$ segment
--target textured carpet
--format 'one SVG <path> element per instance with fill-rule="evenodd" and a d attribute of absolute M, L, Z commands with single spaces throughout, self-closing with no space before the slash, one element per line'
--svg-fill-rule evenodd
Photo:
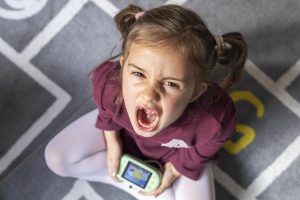
<path fill-rule="evenodd" d="M 109 185 L 59 177 L 48 170 L 44 162 L 43 151 L 48 141 L 67 124 L 95 107 L 91 99 L 91 88 L 87 74 L 98 63 L 109 56 L 120 36 L 113 23 L 112 18 L 118 10 L 130 3 L 136 3 L 147 9 L 167 3 L 177 3 L 195 11 L 203 17 L 213 33 L 219 34 L 235 31 L 241 32 L 245 37 L 249 45 L 249 55 L 243 80 L 239 86 L 229 91 L 237 106 L 238 112 L 238 124 L 235 135 L 220 153 L 221 163 L 214 167 L 217 200 L 297 200 L 300 195 L 300 82 L 300 0 L 251 0 L 205 0 L 149 1 L 63 0 L 34 0 L 30 1 L 0 0 L 0 199 L 7 200 L 119 200 L 133 199 L 131 196 Z"/>

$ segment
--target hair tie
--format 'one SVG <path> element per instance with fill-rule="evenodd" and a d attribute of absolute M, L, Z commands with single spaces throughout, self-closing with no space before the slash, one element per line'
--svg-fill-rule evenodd
<path fill-rule="evenodd" d="M 217 46 L 217 47 L 221 47 L 223 45 L 224 41 L 222 35 L 214 35 L 214 38 L 216 42 Z"/>
<path fill-rule="evenodd" d="M 215 48 L 218 49 L 225 48 L 230 49 L 232 47 L 231 44 L 227 43 L 229 42 L 224 42 L 223 36 L 221 35 L 214 35 L 214 40 L 215 38 L 216 44 L 217 44 Z"/>
<path fill-rule="evenodd" d="M 139 12 L 135 14 L 135 18 L 136 20 L 140 18 L 140 17 L 144 15 L 145 11 L 140 11 L 142 12 Z"/>

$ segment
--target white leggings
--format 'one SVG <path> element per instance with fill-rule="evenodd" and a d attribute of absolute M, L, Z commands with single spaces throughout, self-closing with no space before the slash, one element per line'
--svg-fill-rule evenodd
<path fill-rule="evenodd" d="M 192 200 L 214 200 L 215 198 L 213 173 L 210 165 L 208 164 L 203 171 L 201 176 L 197 181 L 181 176 L 173 183 L 172 187 L 166 190 L 156 198 L 152 196 L 144 196 L 139 194 L 135 191 L 130 189 L 123 183 L 117 183 L 111 179 L 107 172 L 106 157 L 106 145 L 102 130 L 95 128 L 95 122 L 98 112 L 97 110 L 93 110 L 75 121 L 65 128 L 50 141 L 45 150 L 45 159 L 48 166 L 53 172 L 61 176 L 68 177 L 73 177 L 87 180 L 106 183 L 113 185 L 125 191 L 140 200 L 148 200 L 152 199 L 163 200 L 181 200 L 185 199 Z"/>

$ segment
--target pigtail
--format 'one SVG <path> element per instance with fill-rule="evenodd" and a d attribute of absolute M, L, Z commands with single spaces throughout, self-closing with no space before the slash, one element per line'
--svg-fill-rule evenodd
<path fill-rule="evenodd" d="M 135 22 L 136 21 L 135 16 L 137 13 L 143 11 L 143 9 L 135 5 L 131 4 L 130 5 L 120 11 L 114 18 L 115 24 L 116 22 L 117 27 L 121 34 L 123 38 L 126 38 L 127 35 L 132 26 Z"/>
<path fill-rule="evenodd" d="M 132 26 L 135 22 L 136 21 L 135 16 L 137 13 L 143 11 L 143 9 L 135 5 L 131 4 L 125 8 L 121 10 L 115 15 L 114 20 L 115 23 L 122 36 L 123 40 L 127 35 Z M 113 48 L 110 53 L 110 57 L 106 59 L 105 60 L 105 61 L 109 61 L 113 60 L 123 54 L 122 53 L 122 52 L 117 54 L 117 55 L 112 56 L 113 51 L 117 48 L 117 43 Z M 89 78 L 91 78 L 93 73 L 95 72 L 100 65 L 99 65 L 96 67 L 88 74 Z"/>
<path fill-rule="evenodd" d="M 218 56 L 217 61 L 219 63 L 225 67 L 231 69 L 231 72 L 226 76 L 221 84 L 223 88 L 227 89 L 229 88 L 234 84 L 238 83 L 241 79 L 244 66 L 247 56 L 247 45 L 241 34 L 236 32 L 231 32 L 233 33 L 228 33 L 223 35 L 224 44 L 220 45 L 221 46 L 216 46 L 217 56 Z"/>

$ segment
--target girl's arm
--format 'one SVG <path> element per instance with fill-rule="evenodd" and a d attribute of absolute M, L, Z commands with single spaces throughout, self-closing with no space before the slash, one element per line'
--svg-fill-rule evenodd
<path fill-rule="evenodd" d="M 104 130 L 104 136 L 106 141 L 107 153 L 107 164 L 109 173 L 112 178 L 116 181 L 118 181 L 116 174 L 118 172 L 119 162 L 120 159 L 122 154 L 122 142 L 119 135 L 119 131 L 113 130 Z"/>

